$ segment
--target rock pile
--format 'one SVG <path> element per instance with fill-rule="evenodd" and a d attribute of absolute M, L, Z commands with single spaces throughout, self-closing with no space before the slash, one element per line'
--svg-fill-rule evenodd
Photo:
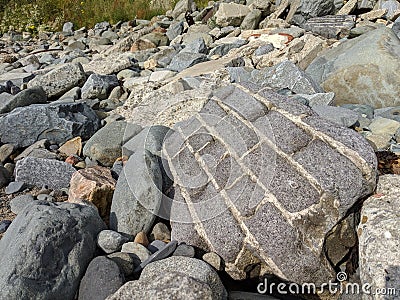
<path fill-rule="evenodd" d="M 397 0 L 374 1 L 292 0 L 270 1 L 218 1 L 200 9 L 190 0 L 180 0 L 173 9 L 150 20 L 136 20 L 114 24 L 103 22 L 90 29 L 76 29 L 72 23 L 66 23 L 61 32 L 40 32 L 37 36 L 9 31 L 0 40 L 0 299 L 228 299 L 257 299 L 257 287 L 266 278 L 282 283 L 312 283 L 318 286 L 336 279 L 343 284 L 371 284 L 372 289 L 394 287 L 399 284 L 398 227 L 397 222 L 400 164 L 400 104 L 399 100 L 400 4 Z M 345 299 L 343 295 L 331 295 L 325 290 L 324 299 Z M 276 289 L 271 296 L 281 297 Z"/>

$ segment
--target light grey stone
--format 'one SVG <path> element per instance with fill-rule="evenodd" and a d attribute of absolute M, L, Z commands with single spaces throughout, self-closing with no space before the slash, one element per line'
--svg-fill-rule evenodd
<path fill-rule="evenodd" d="M 119 85 L 119 83 L 116 75 L 105 75 L 91 74 L 83 86 L 81 90 L 83 100 L 87 98 L 91 99 L 95 99 L 96 98 L 102 100 L 107 99 L 110 93 L 113 88 Z"/>
<path fill-rule="evenodd" d="M 47 96 L 43 88 L 39 86 L 40 87 L 35 87 L 24 90 L 19 93 L 13 97 L 11 97 L 6 101 L 0 101 L 0 113 L 7 113 L 18 107 L 28 106 L 32 104 L 42 104 L 47 102 Z"/>
<path fill-rule="evenodd" d="M 26 205 L 30 204 L 34 201 L 35 201 L 33 196 L 29 194 L 24 194 L 26 195 L 21 195 L 14 198 L 10 201 L 10 208 L 13 213 L 17 215 L 24 209 Z"/>
<path fill-rule="evenodd" d="M 240 27 L 243 30 L 252 30 L 257 29 L 262 17 L 262 11 L 258 9 L 253 9 L 246 15 L 241 24 Z"/>
<path fill-rule="evenodd" d="M 133 254 L 137 256 L 140 260 L 142 262 L 146 261 L 149 257 L 150 257 L 151 253 L 146 247 L 138 243 L 134 242 L 127 242 L 126 244 L 125 242 L 122 246 L 121 252 L 126 253 Z"/>
<path fill-rule="evenodd" d="M 172 58 L 171 62 L 168 67 L 168 69 L 179 72 L 197 64 L 203 62 L 207 61 L 208 59 L 206 55 L 199 53 L 180 52 L 175 56 Z"/>
<path fill-rule="evenodd" d="M 83 69 L 81 64 L 77 63 L 69 63 L 58 67 L 43 75 L 35 77 L 35 78 L 28 82 L 28 87 L 30 88 L 38 86 L 42 87 L 46 93 L 48 97 L 54 97 L 62 95 L 71 89 L 77 86 L 82 86 L 86 78 L 85 73 Z"/>
<path fill-rule="evenodd" d="M 15 182 L 10 182 L 8 186 L 6 187 L 5 192 L 8 195 L 19 192 L 21 192 L 26 186 L 24 182 L 13 181 Z"/>
<path fill-rule="evenodd" d="M 237 4 L 232 2 L 230 3 L 220 3 L 218 10 L 215 15 L 215 21 L 218 26 L 223 27 L 232 25 L 233 26 L 240 26 L 240 25 L 245 17 L 250 13 L 250 9 L 246 6 L 241 4 Z"/>
<path fill-rule="evenodd" d="M 316 105 L 312 106 L 312 108 L 319 116 L 332 122 L 346 127 L 350 127 L 356 124 L 360 116 L 360 114 L 352 110 L 341 107 L 330 106 L 324 105 Z"/>
<path fill-rule="evenodd" d="M 15 168 L 15 180 L 18 181 L 23 182 L 34 185 L 38 187 L 47 186 L 53 189 L 58 189 L 65 188 L 69 186 L 70 180 L 73 174 L 76 170 L 72 166 L 72 165 L 64 162 L 52 159 L 46 159 L 40 158 L 28 157 L 18 161 Z"/>
<path fill-rule="evenodd" d="M 119 251 L 121 249 L 122 245 L 128 241 L 128 239 L 117 232 L 110 230 L 104 230 L 99 233 L 99 234 L 97 238 L 97 244 L 104 252 L 108 254 Z"/>

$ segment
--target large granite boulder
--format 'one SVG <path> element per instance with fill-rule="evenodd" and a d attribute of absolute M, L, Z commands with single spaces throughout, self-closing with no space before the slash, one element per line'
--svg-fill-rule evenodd
<path fill-rule="evenodd" d="M 170 170 L 175 182 L 175 196 L 171 206 L 172 239 L 216 252 L 225 260 L 227 272 L 236 279 L 246 278 L 246 267 L 260 263 L 262 274 L 272 273 L 284 279 L 298 283 L 311 282 L 318 284 L 335 279 L 335 273 L 325 254 L 324 244 L 325 236 L 356 202 L 373 191 L 376 183 L 376 157 L 370 145 L 356 132 L 322 119 L 308 107 L 266 89 L 261 89 L 253 84 L 248 83 L 241 85 L 228 85 L 215 91 L 212 99 L 208 101 L 200 112 L 193 117 L 174 126 L 175 132 L 166 139 L 163 150 L 168 160 Z"/>
<path fill-rule="evenodd" d="M 96 114 L 87 104 L 81 103 L 55 103 L 53 104 L 36 104 L 25 107 L 17 108 L 3 117 L 0 117 L 0 138 L 2 143 L 10 143 L 20 147 L 27 147 L 42 139 L 46 139 L 56 143 L 61 144 L 77 136 L 87 139 L 95 133 L 100 126 L 100 120 Z"/>
<path fill-rule="evenodd" d="M 400 100 L 398 96 L 400 92 L 400 86 L 398 83 L 400 79 L 400 74 L 398 70 L 400 67 L 400 41 L 392 30 L 384 26 L 368 32 L 354 39 L 343 42 L 338 46 L 328 50 L 316 58 L 308 67 L 305 72 L 312 76 L 323 87 L 326 92 L 335 92 L 335 104 L 339 105 L 349 103 L 368 104 L 376 108 L 400 105 Z"/>
<path fill-rule="evenodd" d="M 33 87 L 40 86 L 44 89 L 48 97 L 56 97 L 62 95 L 74 87 L 78 86 L 82 86 L 85 81 L 86 77 L 85 73 L 80 63 L 68 63 L 54 69 L 43 75 L 36 77 L 27 83 L 29 88 Z"/>
<path fill-rule="evenodd" d="M 376 194 L 367 199 L 363 204 L 358 232 L 359 240 L 360 270 L 360 278 L 362 284 L 369 284 L 372 292 L 378 289 L 389 291 L 396 291 L 400 284 L 400 269 L 399 265 L 400 257 L 399 247 L 400 233 L 400 221 L 399 217 L 400 213 L 400 175 L 384 175 L 379 178 Z M 363 299 L 376 299 L 373 294 L 363 294 Z M 388 299 L 395 299 L 394 294 L 387 293 Z"/>
<path fill-rule="evenodd" d="M 3 237 L 0 241 L 0 281 L 1 299 L 46 299 L 63 300 L 74 299 L 80 280 L 93 256 L 96 248 L 96 236 L 105 227 L 96 210 L 92 207 L 66 203 L 58 204 L 42 201 L 36 201 L 24 207 L 12 223 Z"/>

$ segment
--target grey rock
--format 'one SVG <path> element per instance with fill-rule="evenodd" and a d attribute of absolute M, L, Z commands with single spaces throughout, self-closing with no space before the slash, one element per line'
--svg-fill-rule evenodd
<path fill-rule="evenodd" d="M 28 106 L 32 104 L 42 104 L 47 102 L 47 97 L 46 93 L 42 87 L 34 87 L 22 91 L 13 97 L 9 98 L 8 101 L 0 101 L 0 113 L 7 113 L 18 107 Z"/>
<path fill-rule="evenodd" d="M 150 257 L 151 253 L 146 247 L 138 243 L 134 242 L 127 242 L 122 245 L 122 249 L 121 252 L 126 253 L 133 254 L 139 258 L 141 263 L 145 261 Z"/>
<path fill-rule="evenodd" d="M 232 38 L 224 38 L 218 41 L 216 47 L 215 47 L 211 49 L 209 54 L 210 56 L 215 55 L 223 56 L 227 54 L 228 54 L 229 51 L 233 49 L 238 48 L 248 43 L 247 42 L 246 40 L 241 38 L 234 37 Z"/>
<path fill-rule="evenodd" d="M 26 206 L 17 216 L 8 229 L 6 233 L 0 241 L 0 285 L 3 299 L 73 299 L 78 289 L 80 280 L 93 256 L 96 248 L 96 236 L 105 226 L 97 212 L 93 207 L 67 203 L 56 204 L 47 202 L 36 201 Z"/>
<path fill-rule="evenodd" d="M 399 106 L 400 101 L 398 97 L 400 90 L 399 85 L 395 84 L 400 78 L 400 74 L 396 73 L 399 67 L 399 61 L 392 58 L 400 55 L 400 41 L 391 29 L 383 27 L 369 32 L 360 36 L 342 43 L 318 56 L 306 69 L 306 73 L 308 74 L 328 92 L 334 92 L 336 96 L 335 101 L 335 105 L 348 104 L 367 104 L 376 108 L 392 106 Z M 361 73 L 363 80 L 359 80 Z"/>
<path fill-rule="evenodd" d="M 55 200 L 53 196 L 51 196 L 48 194 L 41 194 L 37 195 L 37 200 L 41 201 L 54 202 L 54 200 Z"/>
<path fill-rule="evenodd" d="M 63 24 L 63 26 L 62 31 L 64 32 L 71 33 L 73 32 L 74 24 L 71 22 L 67 22 Z"/>
<path fill-rule="evenodd" d="M 330 15 L 322 17 L 317 17 L 309 19 L 302 27 L 308 31 L 318 34 L 327 38 L 334 38 L 338 39 L 349 35 L 352 28 L 355 27 L 355 16 L 345 15 Z"/>
<path fill-rule="evenodd" d="M 300 24 L 304 23 L 304 21 L 314 17 L 318 17 L 333 14 L 335 9 L 334 0 L 301 0 L 298 8 L 294 16 L 293 21 L 295 23 Z"/>
<path fill-rule="evenodd" d="M 164 242 L 160 240 L 154 240 L 147 247 L 152 254 L 164 248 L 167 243 Z"/>
<path fill-rule="evenodd" d="M 2 188 L 7 185 L 10 181 L 10 175 L 7 169 L 0 165 L 0 188 Z"/>
<path fill-rule="evenodd" d="M 146 127 L 139 133 L 133 137 L 122 146 L 122 151 L 123 155 L 130 157 L 134 152 L 141 151 L 145 149 L 154 155 L 161 156 L 161 153 L 163 142 L 167 135 L 170 131 L 170 128 L 160 125 L 156 125 L 154 126 Z"/>
<path fill-rule="evenodd" d="M 111 30 L 106 30 L 108 31 L 103 32 L 101 35 L 103 39 L 109 39 L 110 41 L 117 40 L 119 37 L 117 33 Z"/>
<path fill-rule="evenodd" d="M 114 261 L 119 267 L 122 272 L 123 272 L 125 276 L 129 276 L 133 274 L 133 270 L 141 263 L 140 259 L 135 255 L 130 254 L 130 253 L 129 253 L 118 252 L 107 255 L 107 257 Z"/>
<path fill-rule="evenodd" d="M 79 295 L 78 300 L 103 300 L 109 296 L 113 294 L 123 285 L 124 281 L 124 276 L 121 272 L 117 264 L 112 260 L 104 256 L 100 256 L 93 259 L 90 263 L 83 278 L 82 278 L 79 289 Z"/>
<path fill-rule="evenodd" d="M 240 67 L 227 67 L 226 69 L 228 72 L 230 77 L 230 81 L 233 82 L 246 82 L 251 81 L 251 71 L 253 70 L 252 68 Z"/>
<path fill-rule="evenodd" d="M 5 144 L 0 147 L 0 163 L 4 163 L 10 156 L 14 151 L 15 149 L 14 145 L 10 144 Z"/>
<path fill-rule="evenodd" d="M 166 33 L 167 37 L 171 40 L 172 40 L 183 33 L 184 28 L 184 24 L 181 20 L 180 22 L 176 22 L 170 25 Z"/>
<path fill-rule="evenodd" d="M 108 254 L 119 251 L 121 249 L 122 245 L 128 241 L 128 239 L 117 232 L 110 230 L 104 230 L 99 233 L 99 234 L 97 238 L 97 244 L 104 252 Z"/>
<path fill-rule="evenodd" d="M 93 99 L 97 98 L 101 100 L 107 99 L 110 93 L 113 88 L 119 85 L 119 83 L 116 75 L 105 75 L 91 74 L 83 86 L 81 91 L 83 100 L 84 99 L 88 98 Z"/>
<path fill-rule="evenodd" d="M 262 11 L 258 9 L 254 9 L 250 11 L 243 20 L 240 26 L 241 29 L 244 30 L 252 30 L 257 29 L 262 17 Z"/>
<path fill-rule="evenodd" d="M 191 41 L 185 45 L 185 49 L 184 47 L 180 52 L 182 53 L 184 52 L 195 53 L 200 53 L 207 54 L 208 52 L 208 48 L 202 36 Z"/>
<path fill-rule="evenodd" d="M 386 109 L 385 110 L 385 111 L 381 113 L 377 113 L 378 110 L 375 110 L 375 116 L 379 116 L 385 118 L 394 120 L 400 122 L 400 106 L 398 107 L 394 107 Z"/>
<path fill-rule="evenodd" d="M 324 92 L 317 82 L 315 82 L 313 78 L 298 67 L 294 63 L 290 61 L 285 61 L 280 63 L 273 67 L 269 68 L 265 70 L 254 70 L 252 73 L 252 77 L 254 82 L 262 86 L 266 85 L 271 87 L 277 90 L 286 88 L 297 94 L 309 94 L 322 93 Z"/>
<path fill-rule="evenodd" d="M 76 170 L 69 164 L 61 161 L 50 159 L 36 158 L 32 157 L 28 157 L 18 161 L 15 168 L 15 180 L 40 187 L 45 185 L 53 189 L 57 189 L 64 188 L 69 186 L 70 180 L 73 174 Z"/>
<path fill-rule="evenodd" d="M 49 141 L 45 139 L 43 139 L 36 142 L 27 148 L 19 155 L 14 159 L 15 162 L 29 156 L 31 152 L 37 149 L 42 149 L 46 150 L 47 147 L 49 147 Z"/>
<path fill-rule="evenodd" d="M 82 41 L 75 41 L 73 42 L 68 44 L 68 47 L 64 50 L 68 51 L 79 50 L 85 50 L 86 46 Z"/>
<path fill-rule="evenodd" d="M 180 52 L 175 56 L 173 57 L 171 62 L 168 67 L 168 69 L 179 72 L 199 63 L 207 61 L 208 59 L 206 55 L 199 53 Z"/>
<path fill-rule="evenodd" d="M 358 1 L 357 5 L 358 9 L 373 9 L 374 7 L 378 1 L 379 0 L 358 0 Z"/>
<path fill-rule="evenodd" d="M 48 97 L 55 97 L 63 95 L 66 92 L 74 87 L 78 86 L 82 86 L 86 78 L 85 73 L 83 69 L 81 64 L 77 63 L 69 63 L 58 67 L 43 75 L 36 77 L 27 83 L 29 88 L 40 86 L 44 89 Z"/>
<path fill-rule="evenodd" d="M 5 232 L 6 232 L 10 225 L 11 225 L 12 221 L 8 220 L 4 220 L 0 221 L 0 234 L 4 233 Z"/>
<path fill-rule="evenodd" d="M 75 102 L 75 100 L 81 99 L 81 88 L 79 87 L 75 87 L 71 89 L 70 90 L 60 97 L 58 101 L 66 100 L 64 101 L 66 102 Z"/>
<path fill-rule="evenodd" d="M 350 127 L 356 124 L 360 116 L 360 114 L 352 110 L 341 107 L 330 106 L 322 105 L 314 105 L 312 108 L 319 116 L 332 122 L 346 127 Z"/>
<path fill-rule="evenodd" d="M 111 167 L 117 158 L 122 156 L 122 145 L 128 141 L 134 136 L 138 134 L 142 129 L 140 126 L 123 121 L 116 121 L 106 125 L 95 133 L 86 143 L 83 149 L 83 154 L 93 160 L 98 160 L 102 165 Z"/>
<path fill-rule="evenodd" d="M 91 136 L 98 130 L 100 123 L 98 116 L 90 107 L 83 103 L 58 103 L 56 104 L 38 104 L 25 107 L 17 108 L 3 117 L 0 117 L 0 132 L 1 142 L 6 143 L 11 143 L 19 147 L 26 147 L 42 139 L 47 139 L 55 143 L 60 144 L 64 143 L 74 137 L 79 136 L 83 139 L 87 139 Z"/>
<path fill-rule="evenodd" d="M 24 209 L 26 205 L 30 204 L 34 201 L 34 197 L 33 196 L 29 194 L 24 194 L 26 195 L 21 195 L 14 198 L 10 201 L 10 207 L 12 212 L 17 215 Z"/>
<path fill-rule="evenodd" d="M 106 57 L 100 56 L 93 59 L 88 63 L 82 66 L 86 72 L 92 72 L 96 74 L 105 75 L 115 74 L 122 70 L 132 67 L 136 66 L 135 56 L 129 52 L 127 53 L 112 53 Z"/>
<path fill-rule="evenodd" d="M 331 93 L 319 93 L 307 95 L 308 94 L 298 94 L 296 95 L 304 98 L 308 100 L 308 104 L 311 108 L 312 107 L 316 105 L 326 105 L 324 106 L 330 105 L 333 103 L 335 95 L 333 92 L 329 92 Z"/>
<path fill-rule="evenodd" d="M 192 12 L 193 0 L 181 0 L 177 2 L 171 14 L 171 16 L 175 19 L 176 19 L 181 15 L 187 12 L 187 11 Z"/>
<path fill-rule="evenodd" d="M 145 149 L 138 151 L 131 155 L 128 161 L 118 179 L 114 194 L 111 208 L 110 223 L 110 228 L 132 238 L 140 231 L 148 232 L 152 225 L 161 203 L 162 193 L 162 180 L 160 168 L 158 164 L 158 159 Z"/>
<path fill-rule="evenodd" d="M 259 56 L 266 54 L 273 51 L 275 49 L 273 45 L 274 44 L 269 43 L 264 45 L 263 45 L 256 49 L 254 53 L 254 55 Z"/>
<path fill-rule="evenodd" d="M 198 115 L 176 124 L 173 132 L 164 142 L 163 151 L 174 179 L 174 200 L 171 205 L 170 216 L 172 230 L 171 239 L 200 248 L 208 252 L 214 251 L 224 260 L 226 272 L 235 279 L 246 279 L 246 262 L 258 263 L 274 274 L 293 282 L 312 282 L 319 284 L 334 279 L 336 274 L 325 256 L 321 256 L 326 235 L 346 214 L 348 209 L 361 199 L 373 192 L 375 186 L 377 161 L 373 149 L 364 138 L 354 131 L 324 120 L 310 108 L 252 83 L 241 83 L 222 87 L 213 91 L 213 98 L 206 103 Z M 257 246 L 246 244 L 247 237 L 257 241 Z M 292 224 L 286 219 L 290 215 L 297 219 Z M 248 251 L 241 251 L 249 245 Z M 265 258 L 259 257 L 264 252 Z M 299 246 L 305 242 L 307 246 Z M 347 253 L 341 253 L 343 258 Z"/>
<path fill-rule="evenodd" d="M 147 265 L 157 261 L 162 260 L 172 255 L 176 248 L 178 243 L 177 241 L 171 241 L 163 247 L 161 248 L 157 251 L 152 254 L 137 267 L 134 271 L 134 272 L 138 272 L 143 269 Z"/>
<path fill-rule="evenodd" d="M 35 77 L 32 73 L 20 72 L 6 72 L 8 73 L 1 74 L 0 77 L 0 84 L 3 84 L 8 82 L 12 84 L 12 86 L 16 86 L 20 87 L 21 86 L 25 83 L 27 83 Z M 11 85 L 8 90 L 10 91 L 11 89 Z"/>
<path fill-rule="evenodd" d="M 113 295 L 108 297 L 107 300 L 134 300 L 149 299 L 160 300 L 168 298 L 179 300 L 194 299 L 192 300 L 215 299 L 227 299 L 225 298 L 218 298 L 214 296 L 209 285 L 203 282 L 175 271 L 164 274 L 154 274 L 149 278 L 145 280 L 131 281 L 128 282 L 124 285 Z"/>
<path fill-rule="evenodd" d="M 398 1 L 394 0 L 379 0 L 377 4 L 376 9 L 387 9 L 387 13 L 385 14 L 385 18 L 391 20 L 394 18 L 399 16 L 398 11 L 399 13 L 400 8 L 400 4 Z"/>
<path fill-rule="evenodd" d="M 170 240 L 171 238 L 171 234 L 169 228 L 163 223 L 157 223 L 153 228 L 150 234 L 150 240 L 162 240 L 160 241 Z"/>
<path fill-rule="evenodd" d="M 174 256 L 169 258 L 152 263 L 145 267 L 140 277 L 140 281 L 149 280 L 155 275 L 162 274 L 166 274 L 172 272 L 178 272 L 187 276 L 195 279 L 205 283 L 211 288 L 212 292 L 212 299 L 225 299 L 227 295 L 226 291 L 217 273 L 206 263 L 200 260 L 192 258 Z"/>
<path fill-rule="evenodd" d="M 195 255 L 195 251 L 194 247 L 193 247 L 189 245 L 184 244 L 186 243 L 183 243 L 179 244 L 172 255 L 175 256 L 182 256 L 189 257 L 193 258 Z"/>
<path fill-rule="evenodd" d="M 232 2 L 230 3 L 220 3 L 218 10 L 215 15 L 215 22 L 218 26 L 223 27 L 232 25 L 233 26 L 240 26 L 240 25 L 246 16 L 250 11 L 250 9 L 246 6 L 241 4 L 237 4 Z"/>
<path fill-rule="evenodd" d="M 8 186 L 6 187 L 5 192 L 8 195 L 22 191 L 26 186 L 24 182 L 17 182 L 13 181 L 15 182 L 10 182 Z"/>
<path fill-rule="evenodd" d="M 400 258 L 398 250 L 398 240 L 400 239 L 399 222 L 398 214 L 400 205 L 399 182 L 399 175 L 385 175 L 379 177 L 378 185 L 376 192 L 377 196 L 372 196 L 364 202 L 361 212 L 360 223 L 358 227 L 359 239 L 360 272 L 361 284 L 370 284 L 372 292 L 378 289 L 398 288 L 400 282 L 400 270 L 397 263 Z M 373 295 L 364 294 L 362 299 L 374 299 Z"/>

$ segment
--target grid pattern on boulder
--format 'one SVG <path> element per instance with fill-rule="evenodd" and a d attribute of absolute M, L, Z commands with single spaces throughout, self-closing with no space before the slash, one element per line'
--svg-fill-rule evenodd
<path fill-rule="evenodd" d="M 175 184 L 175 195 L 171 211 L 172 230 L 173 238 L 218 253 L 225 260 L 227 272 L 236 279 L 244 279 L 249 266 L 261 263 L 264 272 L 272 273 L 282 278 L 295 282 L 314 282 L 321 283 L 334 278 L 334 272 L 323 252 L 323 244 L 326 235 L 358 199 L 371 193 L 375 187 L 376 159 L 368 143 L 352 131 L 327 122 L 320 118 L 308 107 L 272 92 L 247 83 L 229 85 L 215 91 L 212 99 L 206 103 L 202 110 L 191 118 L 175 125 L 173 134 L 165 141 L 164 149 Z"/>

